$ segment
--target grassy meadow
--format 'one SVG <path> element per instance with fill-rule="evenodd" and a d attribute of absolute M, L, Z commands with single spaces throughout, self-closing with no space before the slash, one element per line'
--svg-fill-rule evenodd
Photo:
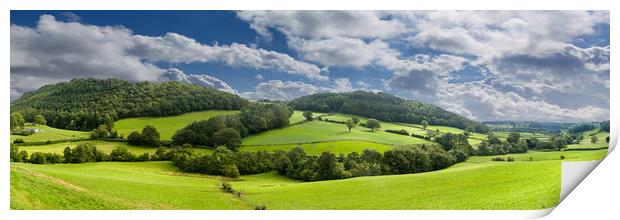
<path fill-rule="evenodd" d="M 176 131 L 195 121 L 204 120 L 214 116 L 228 114 L 233 114 L 239 112 L 232 110 L 210 110 L 204 111 L 187 113 L 175 116 L 161 117 L 141 117 L 122 119 L 115 122 L 115 128 L 119 134 L 125 137 L 133 131 L 140 131 L 147 125 L 151 125 L 157 128 L 160 135 L 161 140 L 170 140 Z"/>
<path fill-rule="evenodd" d="M 243 139 L 243 145 L 262 145 L 285 144 L 305 143 L 316 142 L 351 140 L 359 140 L 394 145 L 407 145 L 425 143 L 432 143 L 425 140 L 408 136 L 393 134 L 381 131 L 377 131 L 371 132 L 370 129 L 359 126 L 355 127 L 349 132 L 347 127 L 343 124 L 339 124 L 315 120 L 280 129 L 272 130 L 249 136 Z"/>
<path fill-rule="evenodd" d="M 583 133 L 583 135 L 584 139 L 578 144 L 571 144 L 566 147 L 569 149 L 595 149 L 604 148 L 608 147 L 609 144 L 607 143 L 605 139 L 609 136 L 610 136 L 609 132 L 602 131 L 599 129 L 595 129 Z M 598 142 L 596 143 L 592 143 L 591 138 L 592 136 L 596 136 L 598 138 Z"/>
<path fill-rule="evenodd" d="M 77 131 L 68 130 L 55 128 L 43 125 L 37 125 L 29 124 L 24 126 L 25 129 L 31 128 L 34 129 L 39 129 L 40 131 L 31 135 L 26 136 L 16 135 L 10 135 L 10 141 L 12 142 L 16 139 L 21 139 L 27 142 L 44 142 L 48 141 L 70 140 L 85 139 L 90 138 L 89 132 Z"/>
<path fill-rule="evenodd" d="M 265 205 L 269 209 L 515 209 L 538 209 L 551 208 L 559 202 L 560 184 L 560 155 L 566 155 L 567 160 L 577 161 L 599 159 L 607 153 L 606 149 L 595 151 L 541 152 L 534 151 L 525 154 L 503 155 L 517 158 L 515 162 L 494 162 L 488 157 L 472 157 L 466 162 L 457 164 L 444 170 L 414 174 L 360 177 L 342 180 L 311 182 L 301 182 L 282 177 L 274 172 L 242 176 L 236 180 L 226 179 L 221 177 L 181 172 L 169 162 L 108 162 L 77 164 L 38 165 L 19 163 L 11 163 L 11 209 L 252 209 L 256 205 Z M 234 189 L 242 193 L 241 198 L 222 192 L 218 186 L 224 181 L 230 181 Z"/>
<path fill-rule="evenodd" d="M 392 148 L 391 145 L 384 144 L 365 141 L 351 140 L 353 141 L 334 141 L 313 143 L 299 144 L 290 144 L 268 145 L 246 145 L 239 148 L 240 151 L 248 151 L 252 152 L 259 151 L 272 151 L 281 150 L 288 151 L 297 146 L 301 146 L 305 151 L 309 155 L 319 155 L 323 152 L 328 151 L 337 154 L 343 153 L 345 155 L 352 152 L 356 152 L 361 153 L 365 149 L 373 149 L 379 152 L 383 152 Z"/>

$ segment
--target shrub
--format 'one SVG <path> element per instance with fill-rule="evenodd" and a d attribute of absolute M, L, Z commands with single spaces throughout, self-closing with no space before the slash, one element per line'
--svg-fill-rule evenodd
<path fill-rule="evenodd" d="M 128 147 L 124 146 L 119 146 L 113 150 L 111 151 L 109 159 L 112 161 L 117 161 L 128 162 L 135 161 L 136 159 L 135 155 L 133 155 L 130 151 L 129 153 Z"/>
<path fill-rule="evenodd" d="M 266 210 L 267 209 L 265 205 L 256 205 L 254 208 L 254 210 Z"/>
<path fill-rule="evenodd" d="M 566 159 L 567 158 L 563 155 L 561 155 L 560 158 L 562 160 Z"/>
<path fill-rule="evenodd" d="M 495 157 L 490 160 L 494 161 L 505 161 L 505 159 L 501 157 Z"/>
<path fill-rule="evenodd" d="M 34 164 L 45 164 L 46 162 L 46 158 L 44 153 L 40 152 L 34 152 L 30 157 L 30 162 Z"/>
<path fill-rule="evenodd" d="M 512 157 L 507 157 L 507 161 L 509 162 L 513 162 L 514 160 L 514 158 Z"/>
<path fill-rule="evenodd" d="M 238 168 L 233 164 L 230 164 L 226 165 L 222 168 L 221 173 L 222 175 L 234 178 L 236 178 L 241 175 L 240 174 Z"/>
<path fill-rule="evenodd" d="M 398 130 L 394 130 L 388 129 L 384 131 L 387 132 L 397 134 L 408 136 L 409 136 L 409 133 L 405 130 L 404 129 Z"/>
<path fill-rule="evenodd" d="M 233 193 L 234 191 L 231 184 L 227 182 L 224 182 L 221 184 L 221 188 L 224 192 L 229 193 Z"/>
<path fill-rule="evenodd" d="M 16 144 L 21 143 L 25 143 L 25 141 L 23 139 L 19 138 L 16 139 L 12 142 Z"/>

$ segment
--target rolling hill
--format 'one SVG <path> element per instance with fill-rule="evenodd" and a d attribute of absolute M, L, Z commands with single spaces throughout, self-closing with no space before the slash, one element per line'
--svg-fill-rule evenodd
<path fill-rule="evenodd" d="M 47 125 L 57 128 L 64 128 L 74 130 L 92 130 L 109 119 L 114 120 L 132 117 L 157 116 L 171 116 L 194 111 L 215 110 L 238 110 L 250 102 L 236 95 L 209 88 L 174 81 L 162 82 L 135 82 L 113 79 L 78 78 L 73 80 L 44 86 L 35 91 L 25 93 L 22 97 L 11 103 L 11 111 L 21 113 L 27 121 L 32 121 L 36 115 L 41 114 L 47 119 Z"/>
<path fill-rule="evenodd" d="M 390 94 L 381 92 L 377 93 L 360 91 L 345 93 L 326 93 L 316 94 L 300 97 L 289 102 L 289 105 L 298 110 L 314 111 L 319 112 L 335 112 L 352 114 L 384 121 L 391 122 L 414 123 L 418 124 L 425 120 L 434 125 L 441 125 L 465 129 L 470 126 L 480 133 L 487 133 L 489 128 L 485 125 L 448 111 L 434 105 L 422 103 L 420 101 L 404 99 Z"/>

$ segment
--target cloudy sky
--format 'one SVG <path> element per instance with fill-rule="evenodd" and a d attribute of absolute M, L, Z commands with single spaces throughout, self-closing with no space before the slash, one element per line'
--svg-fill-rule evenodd
<path fill-rule="evenodd" d="M 286 100 L 313 93 L 363 90 L 388 92 L 406 98 L 432 103 L 469 118 L 486 121 L 500 120 L 572 122 L 609 120 L 609 12 L 603 11 L 304 11 L 11 11 L 11 100 L 17 99 L 25 92 L 35 90 L 43 85 L 81 77 L 114 78 L 137 81 L 157 81 L 176 80 L 211 87 L 252 99 L 264 98 Z"/>

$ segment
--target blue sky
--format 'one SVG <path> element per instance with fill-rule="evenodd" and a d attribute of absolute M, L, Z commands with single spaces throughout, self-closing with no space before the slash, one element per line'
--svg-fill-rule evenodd
<path fill-rule="evenodd" d="M 272 11 L 11 11 L 11 98 L 15 99 L 25 92 L 34 90 L 43 85 L 80 77 L 117 78 L 136 81 L 145 80 L 155 81 L 178 80 L 216 88 L 252 99 L 264 98 L 286 100 L 314 93 L 362 90 L 389 92 L 405 98 L 431 103 L 476 120 L 596 121 L 609 119 L 609 13 L 604 11 L 434 11 Z"/>

